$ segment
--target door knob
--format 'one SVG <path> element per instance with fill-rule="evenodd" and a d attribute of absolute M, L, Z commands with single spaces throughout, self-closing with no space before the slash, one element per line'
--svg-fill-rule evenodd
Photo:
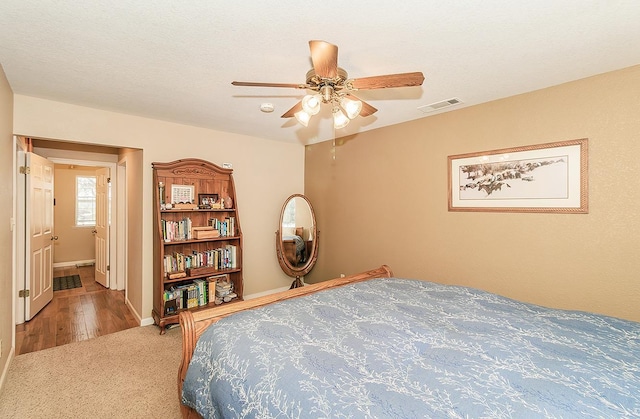
<path fill-rule="evenodd" d="M 51 239 L 52 241 L 57 240 L 58 240 L 58 236 L 56 235 L 54 236 L 52 236 Z"/>
<path fill-rule="evenodd" d="M 92 229 L 92 234 L 97 234 L 97 230 L 95 228 L 93 231 Z"/>

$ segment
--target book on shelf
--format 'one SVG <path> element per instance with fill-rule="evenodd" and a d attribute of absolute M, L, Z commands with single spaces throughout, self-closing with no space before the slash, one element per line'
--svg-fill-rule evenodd
<path fill-rule="evenodd" d="M 214 281 L 207 280 L 207 284 L 209 300 L 207 301 L 212 302 L 219 304 L 216 297 L 215 290 L 216 282 Z"/>
<path fill-rule="evenodd" d="M 226 217 L 222 220 L 215 218 L 210 218 L 208 222 L 211 227 L 216 230 L 219 231 L 220 237 L 234 237 L 236 229 L 235 224 L 235 217 L 231 216 Z"/>
<path fill-rule="evenodd" d="M 229 245 L 225 245 L 225 250 L 227 251 L 228 255 L 228 266 L 226 267 L 234 269 L 237 268 L 237 246 L 228 244 Z"/>
<path fill-rule="evenodd" d="M 197 293 L 198 305 L 201 306 L 206 305 L 208 302 L 207 294 L 208 290 L 207 281 L 206 281 L 202 279 L 193 280 L 198 292 Z"/>
<path fill-rule="evenodd" d="M 223 223 L 225 226 L 226 237 L 231 237 L 235 236 L 235 217 L 231 216 L 227 217 L 225 217 Z"/>
<path fill-rule="evenodd" d="M 190 218 L 186 217 L 179 221 L 174 221 L 162 219 L 160 220 L 163 237 L 164 242 L 170 242 L 188 240 L 192 239 L 192 223 Z"/>

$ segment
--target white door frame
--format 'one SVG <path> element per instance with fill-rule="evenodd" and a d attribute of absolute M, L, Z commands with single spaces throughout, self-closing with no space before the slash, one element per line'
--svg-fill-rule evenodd
<path fill-rule="evenodd" d="M 12 296 L 14 294 L 12 316 L 12 325 L 24 323 L 25 313 L 24 302 L 24 298 L 18 298 L 18 290 L 23 288 L 25 273 L 25 261 L 24 256 L 25 230 L 26 226 L 24 218 L 24 198 L 25 193 L 24 188 L 20 191 L 18 182 L 19 176 L 18 171 L 18 167 L 24 165 L 24 157 L 22 148 L 19 144 L 18 136 L 13 135 L 13 148 L 14 152 L 13 163 L 13 213 L 14 211 L 11 227 L 13 231 L 13 267 L 12 272 L 14 280 L 13 279 Z M 15 349 L 15 328 L 13 329 L 11 347 Z"/>
<path fill-rule="evenodd" d="M 117 217 L 115 216 L 117 209 L 117 198 L 115 192 L 118 183 L 117 176 L 116 163 L 112 162 L 86 160 L 82 160 L 70 158 L 48 157 L 48 159 L 56 164 L 68 164 L 95 167 L 109 167 L 110 171 L 112 190 L 111 198 L 109 203 L 111 214 L 111 224 L 109 228 L 109 261 L 110 269 L 108 282 L 110 289 L 116 289 L 116 281 L 110 278 L 116 274 L 120 260 L 117 257 L 117 251 L 116 247 L 117 237 Z"/>
<path fill-rule="evenodd" d="M 115 274 L 116 274 L 116 284 L 117 290 L 125 290 L 125 301 L 128 301 L 128 291 L 127 260 L 128 248 L 127 250 L 128 237 L 127 233 L 128 229 L 127 224 L 128 220 L 127 188 L 126 163 L 126 159 L 118 160 L 117 167 L 117 180 L 115 193 L 117 203 L 118 203 L 115 217 L 117 224 L 117 233 L 113 241 L 117 241 L 116 245 L 117 253 L 116 257 L 117 263 Z"/>

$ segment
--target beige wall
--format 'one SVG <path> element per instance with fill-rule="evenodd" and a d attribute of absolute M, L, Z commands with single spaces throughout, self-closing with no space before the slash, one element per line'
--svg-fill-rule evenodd
<path fill-rule="evenodd" d="M 140 198 L 144 193 L 142 179 L 144 175 L 144 159 L 142 150 L 124 149 L 119 157 L 121 164 L 126 165 L 126 189 L 127 215 L 126 235 L 128 260 L 126 269 L 128 281 L 126 288 L 126 296 L 133 307 L 141 307 L 145 298 L 149 298 L 147 293 L 152 291 L 137 285 L 143 283 L 143 264 L 135 262 L 143 259 L 147 253 L 141 246 L 143 239 L 144 209 Z"/>
<path fill-rule="evenodd" d="M 54 170 L 54 195 L 55 199 L 54 216 L 54 234 L 59 238 L 54 243 L 54 265 L 68 265 L 74 262 L 95 260 L 95 239 L 92 232 L 95 227 L 77 227 L 75 224 L 76 176 L 96 176 L 96 168 L 70 168 L 68 164 L 56 164 Z"/>
<path fill-rule="evenodd" d="M 291 282 L 280 269 L 275 256 L 274 233 L 277 229 L 282 204 L 289 195 L 303 192 L 304 147 L 298 144 L 289 144 L 105 111 L 25 96 L 14 95 L 14 132 L 28 136 L 118 147 L 141 148 L 139 169 L 127 167 L 127 176 L 133 183 L 131 192 L 140 205 L 139 213 L 130 214 L 130 230 L 128 294 L 134 308 L 142 318 L 149 319 L 152 307 L 152 193 L 153 189 L 151 163 L 155 161 L 164 162 L 182 158 L 197 157 L 219 164 L 229 162 L 233 164 L 238 203 L 239 217 L 244 235 L 244 264 L 245 294 L 258 293 L 285 286 Z"/>
<path fill-rule="evenodd" d="M 12 276 L 13 258 L 12 254 L 13 234 L 9 221 L 13 218 L 13 161 L 12 157 L 15 153 L 12 137 L 13 101 L 13 93 L 8 83 L 3 69 L 0 64 L 0 199 L 3 203 L 0 207 L 0 338 L 2 344 L 2 352 L 0 356 L 0 389 L 5 376 L 8 358 L 11 351 L 14 327 L 13 320 L 13 281 Z"/>
<path fill-rule="evenodd" d="M 390 265 L 396 275 L 481 288 L 517 299 L 555 307 L 592 311 L 640 321 L 640 191 L 637 186 L 640 173 L 640 65 L 574 82 L 365 133 L 338 141 L 335 161 L 331 159 L 330 142 L 309 146 L 306 152 L 305 192 L 314 205 L 320 232 L 319 263 L 306 279 L 311 282 L 345 273 L 352 273 L 384 263 Z M 447 212 L 447 155 L 574 139 L 589 138 L 589 215 Z"/>

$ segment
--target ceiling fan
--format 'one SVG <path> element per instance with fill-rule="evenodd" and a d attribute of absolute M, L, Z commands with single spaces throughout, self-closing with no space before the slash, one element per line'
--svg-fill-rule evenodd
<path fill-rule="evenodd" d="M 233 81 L 232 85 L 237 86 L 260 87 L 276 87 L 306 89 L 315 92 L 307 95 L 290 109 L 282 115 L 282 119 L 294 117 L 306 127 L 311 117 L 320 111 L 321 104 L 331 104 L 335 128 L 340 129 L 347 125 L 349 121 L 359 115 L 364 117 L 374 114 L 378 109 L 356 97 L 352 92 L 362 90 L 416 86 L 420 86 L 424 80 L 423 72 L 414 72 L 376 76 L 354 79 L 349 79 L 346 71 L 337 65 L 338 47 L 325 41 L 311 39 L 309 43 L 313 68 L 306 73 L 306 83 L 302 84 L 250 82 Z"/>

